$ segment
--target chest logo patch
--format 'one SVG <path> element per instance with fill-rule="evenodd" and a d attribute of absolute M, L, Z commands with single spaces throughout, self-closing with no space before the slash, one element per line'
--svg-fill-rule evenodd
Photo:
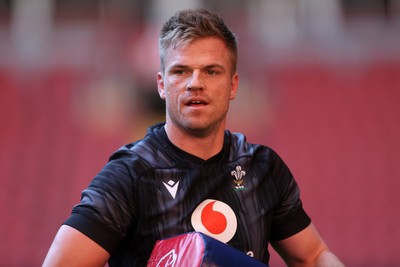
<path fill-rule="evenodd" d="M 167 183 L 163 182 L 164 185 L 173 198 L 175 199 L 178 187 L 179 187 L 179 181 L 175 182 L 171 180 L 170 179 Z"/>
<path fill-rule="evenodd" d="M 243 178 L 246 174 L 247 173 L 243 170 L 242 169 L 240 165 L 236 166 L 235 170 L 231 171 L 231 175 L 234 177 L 233 183 L 234 182 L 236 191 L 237 190 L 243 190 L 248 189 L 244 186 L 244 182 Z"/>
<path fill-rule="evenodd" d="M 207 199 L 200 204 L 194 211 L 191 217 L 191 223 L 195 231 L 201 232 L 210 236 L 222 242 L 226 243 L 231 240 L 236 232 L 237 228 L 237 219 L 234 212 L 230 206 L 223 202 L 216 200 L 211 199 Z"/>

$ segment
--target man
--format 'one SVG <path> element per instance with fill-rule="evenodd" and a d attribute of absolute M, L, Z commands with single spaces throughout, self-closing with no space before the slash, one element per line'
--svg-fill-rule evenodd
<path fill-rule="evenodd" d="M 269 262 L 268 242 L 272 244 L 289 266 L 344 266 L 328 249 L 302 207 L 298 187 L 289 170 L 277 154 L 268 147 L 247 143 L 243 135 L 230 133 L 225 127 L 230 101 L 235 98 L 238 87 L 239 77 L 236 69 L 237 57 L 237 42 L 235 36 L 217 15 L 201 9 L 181 11 L 168 20 L 162 28 L 159 41 L 161 69 L 157 76 L 158 93 L 166 104 L 166 123 L 150 127 L 144 139 L 124 146 L 112 155 L 109 162 L 93 180 L 87 189 L 83 191 L 81 202 L 73 208 L 72 215 L 59 230 L 44 262 L 44 266 L 104 266 L 108 260 L 110 266 L 145 266 L 156 240 L 194 231 L 201 231 L 224 242 L 265 263 Z"/>

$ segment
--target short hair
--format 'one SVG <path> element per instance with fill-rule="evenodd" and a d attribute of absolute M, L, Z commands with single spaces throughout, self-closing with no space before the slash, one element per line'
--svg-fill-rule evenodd
<path fill-rule="evenodd" d="M 178 12 L 169 19 L 166 22 L 161 29 L 159 40 L 159 50 L 161 69 L 164 70 L 165 57 L 168 49 L 173 48 L 184 42 L 191 42 L 206 37 L 217 37 L 223 41 L 231 53 L 232 72 L 236 72 L 237 64 L 237 39 L 235 35 L 227 26 L 220 16 L 205 9 L 186 9 Z"/>

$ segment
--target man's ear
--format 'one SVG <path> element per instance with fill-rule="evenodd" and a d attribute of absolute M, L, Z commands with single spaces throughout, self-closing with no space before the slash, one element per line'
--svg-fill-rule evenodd
<path fill-rule="evenodd" d="M 161 72 L 158 72 L 157 77 L 157 86 L 159 95 L 161 99 L 165 100 L 165 96 L 164 83 L 163 77 Z"/>
<path fill-rule="evenodd" d="M 239 74 L 237 73 L 232 77 L 231 81 L 231 85 L 230 100 L 231 100 L 235 99 L 238 88 L 239 80 Z"/>

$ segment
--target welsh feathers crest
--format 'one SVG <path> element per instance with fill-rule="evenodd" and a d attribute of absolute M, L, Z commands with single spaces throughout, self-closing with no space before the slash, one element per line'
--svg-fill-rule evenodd
<path fill-rule="evenodd" d="M 242 169 L 240 165 L 236 166 L 235 170 L 231 171 L 231 175 L 234 176 L 235 179 L 233 181 L 235 184 L 235 189 L 238 190 L 242 190 L 246 189 L 244 186 L 244 182 L 243 178 L 246 174 L 247 173 L 243 170 Z"/>

